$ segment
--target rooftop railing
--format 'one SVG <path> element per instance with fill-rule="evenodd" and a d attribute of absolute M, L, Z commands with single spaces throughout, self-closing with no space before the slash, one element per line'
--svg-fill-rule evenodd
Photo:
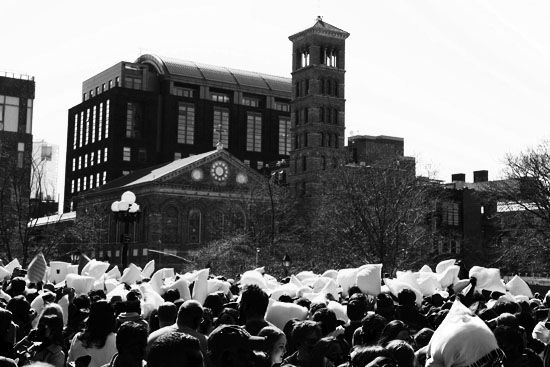
<path fill-rule="evenodd" d="M 7 71 L 1 71 L 0 69 L 0 76 L 7 77 L 7 78 L 20 79 L 25 80 L 34 81 L 34 76 L 32 76 L 25 74 L 15 72 Z"/>

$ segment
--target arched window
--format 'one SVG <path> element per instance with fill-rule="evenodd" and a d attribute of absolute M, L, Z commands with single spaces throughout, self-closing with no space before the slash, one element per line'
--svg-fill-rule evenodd
<path fill-rule="evenodd" d="M 225 226 L 225 220 L 226 220 L 225 216 L 223 212 L 219 210 L 212 212 L 211 225 L 212 240 L 213 239 L 218 239 L 223 238 L 224 234 Z"/>
<path fill-rule="evenodd" d="M 202 216 L 201 211 L 194 208 L 189 211 L 188 220 L 188 241 L 191 243 L 201 243 Z"/>
<path fill-rule="evenodd" d="M 178 231 L 179 213 L 177 208 L 173 206 L 168 206 L 163 210 L 162 215 L 162 242 L 170 244 L 178 242 Z"/>

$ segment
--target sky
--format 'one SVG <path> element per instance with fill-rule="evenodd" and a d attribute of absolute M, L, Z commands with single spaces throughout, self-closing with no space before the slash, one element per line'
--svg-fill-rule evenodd
<path fill-rule="evenodd" d="M 405 139 L 405 154 L 417 158 L 417 171 L 448 182 L 452 173 L 466 173 L 467 181 L 472 181 L 472 171 L 487 169 L 491 180 L 500 178 L 505 154 L 516 154 L 549 138 L 550 88 L 550 2 L 546 0 L 375 0 L 349 1 L 305 0 L 161 1 L 104 1 L 2 0 L 0 30 L 0 71 L 12 71 L 35 76 L 36 94 L 33 127 L 34 140 L 42 139 L 60 146 L 61 164 L 59 176 L 63 178 L 68 109 L 80 103 L 82 81 L 121 61 L 134 61 L 140 54 L 150 53 L 203 63 L 290 77 L 291 65 L 291 43 L 287 37 L 312 25 L 319 14 L 324 21 L 351 33 L 346 43 L 346 135 L 385 135 L 401 137 Z"/>

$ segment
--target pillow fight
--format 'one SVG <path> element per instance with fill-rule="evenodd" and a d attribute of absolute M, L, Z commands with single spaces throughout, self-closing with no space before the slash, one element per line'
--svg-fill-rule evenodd
<path fill-rule="evenodd" d="M 321 275 L 306 270 L 279 280 L 267 273 L 264 268 L 247 271 L 233 279 L 211 273 L 209 268 L 180 274 L 172 268 L 155 269 L 154 259 L 141 268 L 132 263 L 122 271 L 106 262 L 91 260 L 81 266 L 58 261 L 47 262 L 42 254 L 38 254 L 24 270 L 16 259 L 0 267 L 0 366 L 155 367 L 230 367 L 234 366 L 361 367 L 403 367 L 424 366 L 435 367 L 550 366 L 550 323 L 549 319 L 550 295 L 533 294 L 526 282 L 516 275 L 506 284 L 501 278 L 499 269 L 474 266 L 468 271 L 453 259 L 440 262 L 434 270 L 425 265 L 418 271 L 397 271 L 394 278 L 382 273 L 382 264 L 367 264 L 360 267 L 326 271 Z"/>

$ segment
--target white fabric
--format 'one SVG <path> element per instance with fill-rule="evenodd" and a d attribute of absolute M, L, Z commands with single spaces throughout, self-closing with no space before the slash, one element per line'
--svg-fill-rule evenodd
<path fill-rule="evenodd" d="M 421 304 L 423 299 L 422 294 L 418 289 L 410 285 L 410 284 L 397 279 L 392 279 L 384 278 L 384 282 L 387 286 L 389 290 L 393 295 L 397 297 L 400 292 L 404 289 L 410 289 L 415 293 L 416 297 L 416 302 L 419 306 Z"/>
<path fill-rule="evenodd" d="M 21 264 L 19 263 L 18 259 L 13 259 L 13 260 L 8 263 L 8 264 L 4 266 L 5 270 L 9 272 L 10 276 L 12 274 L 16 267 L 17 268 L 22 268 Z"/>
<path fill-rule="evenodd" d="M 230 287 L 231 285 L 227 282 L 219 279 L 213 278 L 215 279 L 208 279 L 207 282 L 207 294 L 210 294 L 216 292 L 222 292 L 227 295 L 230 291 Z"/>
<path fill-rule="evenodd" d="M 185 301 L 192 299 L 191 294 L 189 288 L 189 283 L 185 278 L 181 278 L 176 281 L 170 283 L 163 287 L 162 286 L 162 291 L 158 294 L 164 294 L 167 290 L 171 289 L 175 289 L 178 290 L 181 299 Z M 154 289 L 154 288 L 151 283 L 152 289 Z"/>
<path fill-rule="evenodd" d="M 297 278 L 301 281 L 302 281 L 309 278 L 316 278 L 317 276 L 316 274 L 311 271 L 303 271 L 296 274 L 296 278 Z"/>
<path fill-rule="evenodd" d="M 381 291 L 381 276 L 382 264 L 369 264 L 357 273 L 356 278 L 356 283 L 363 293 L 374 296 L 377 296 Z"/>
<path fill-rule="evenodd" d="M 250 270 L 252 271 L 247 271 L 241 275 L 240 282 L 241 286 L 244 287 L 247 285 L 255 284 L 257 285 L 262 289 L 266 289 L 267 287 L 267 283 L 261 273 L 255 270 Z"/>
<path fill-rule="evenodd" d="M 478 266 L 475 266 L 470 269 L 469 273 L 469 277 L 476 277 L 477 281 L 476 286 L 477 289 L 484 289 L 490 291 L 496 291 L 502 293 L 506 293 L 506 288 L 500 276 L 500 270 L 496 268 L 486 268 Z"/>
<path fill-rule="evenodd" d="M 283 284 L 281 285 L 273 291 L 272 292 L 270 296 L 273 300 L 279 300 L 279 297 L 283 295 L 287 295 L 293 298 L 297 297 L 298 293 L 298 290 L 303 288 L 291 283 L 286 283 L 288 284 Z"/>
<path fill-rule="evenodd" d="M 74 274 L 68 274 L 66 278 L 66 283 L 68 288 L 74 288 L 76 295 L 87 294 L 92 288 L 94 284 L 95 279 L 91 277 Z"/>
<path fill-rule="evenodd" d="M 444 320 L 434 333 L 428 346 L 428 355 L 426 363 L 426 367 L 468 366 L 498 348 L 497 342 L 492 332 L 484 322 L 458 301 L 453 304 Z"/>
<path fill-rule="evenodd" d="M 118 296 L 123 300 L 126 300 L 126 295 L 130 292 L 126 289 L 124 284 L 118 284 L 115 288 L 110 291 L 106 296 L 108 302 L 109 301 L 110 302 L 113 297 Z"/>
<path fill-rule="evenodd" d="M 68 295 L 64 295 L 63 297 L 59 299 L 57 303 L 61 307 L 63 314 L 63 320 L 64 326 L 66 326 L 68 321 L 69 306 L 69 302 Z"/>
<path fill-rule="evenodd" d="M 301 321 L 306 319 L 308 312 L 307 308 L 291 303 L 287 303 L 276 301 L 270 301 L 265 317 L 266 321 L 270 322 L 282 330 L 287 322 L 292 319 L 296 318 Z"/>
<path fill-rule="evenodd" d="M 533 294 L 530 288 L 526 282 L 521 278 L 517 275 L 515 275 L 506 285 L 506 289 L 509 290 L 512 295 L 517 296 L 527 296 L 528 298 L 532 298 Z"/>
<path fill-rule="evenodd" d="M 10 276 L 11 274 L 11 273 L 7 271 L 4 267 L 0 266 L 0 281 L 4 279 L 6 277 Z"/>
<path fill-rule="evenodd" d="M 442 273 L 449 267 L 455 265 L 456 261 L 456 259 L 447 259 L 449 260 L 445 260 L 438 263 L 436 267 L 436 273 Z"/>
<path fill-rule="evenodd" d="M 455 293 L 459 293 L 462 291 L 470 284 L 470 280 L 468 279 L 463 279 L 456 282 L 453 287 L 455 292 Z"/>
<path fill-rule="evenodd" d="M 78 265 L 72 265 L 72 264 L 67 267 L 67 274 L 78 274 Z"/>
<path fill-rule="evenodd" d="M 67 362 L 71 362 L 79 358 L 79 357 L 88 355 L 91 356 L 91 360 L 87 367 L 99 367 L 108 364 L 111 360 L 115 353 L 117 353 L 116 342 L 116 334 L 110 333 L 107 337 L 105 344 L 102 348 L 85 348 L 82 343 L 78 338 L 79 334 L 75 335 L 73 339 L 69 350 Z"/>
<path fill-rule="evenodd" d="M 82 275 L 89 276 L 93 277 L 94 279 L 98 280 L 104 275 L 108 268 L 109 268 L 110 264 L 106 262 L 104 262 L 98 261 L 94 259 L 89 261 L 83 269 L 82 271 Z"/>
<path fill-rule="evenodd" d="M 145 266 L 141 274 L 142 278 L 150 278 L 152 275 L 154 271 L 155 267 L 155 260 L 153 259 L 154 260 L 150 260 Z"/>
<path fill-rule="evenodd" d="M 333 278 L 331 279 L 337 280 L 338 272 L 337 270 L 331 269 L 330 270 L 326 270 L 321 276 L 324 277 Z"/>
<path fill-rule="evenodd" d="M 433 270 L 427 265 L 423 265 L 421 269 L 420 268 L 419 272 L 424 272 L 433 273 Z"/>
<path fill-rule="evenodd" d="M 209 273 L 209 268 L 198 271 L 196 280 L 193 287 L 192 298 L 203 304 L 208 294 L 208 286 L 207 282 Z"/>
<path fill-rule="evenodd" d="M 64 280 L 67 274 L 68 267 L 70 264 L 66 262 L 58 261 L 50 261 L 49 265 L 50 267 L 49 275 L 48 280 L 53 283 L 58 283 Z"/>
<path fill-rule="evenodd" d="M 139 285 L 139 289 L 143 297 L 142 296 L 141 304 L 142 314 L 144 318 L 147 318 L 152 310 L 158 309 L 158 308 L 164 301 L 162 297 L 158 293 L 154 291 L 150 284 L 144 282 Z"/>
<path fill-rule="evenodd" d="M 349 317 L 347 315 L 347 307 L 335 301 L 329 301 L 326 308 L 332 311 L 336 314 L 337 321 L 338 320 L 344 321 L 346 323 L 350 322 L 349 321 Z"/>
<path fill-rule="evenodd" d="M 338 271 L 337 280 L 338 285 L 342 288 L 342 294 L 347 297 L 349 288 L 356 285 L 356 281 L 358 270 L 357 268 L 349 268 L 345 269 L 341 269 Z"/>
<path fill-rule="evenodd" d="M 455 265 L 451 265 L 446 267 L 445 268 L 442 272 L 438 272 L 437 274 L 437 278 L 439 282 L 442 289 L 444 289 L 455 283 L 459 280 L 458 278 L 458 274 L 460 270 L 460 267 Z"/>
<path fill-rule="evenodd" d="M 126 269 L 124 269 L 122 276 L 120 279 L 120 283 L 125 283 L 129 285 L 131 285 L 141 280 L 141 269 L 137 266 L 135 264 L 131 263 Z"/>
<path fill-rule="evenodd" d="M 436 293 L 441 287 L 436 274 L 432 272 L 421 271 L 417 273 L 417 283 L 420 290 L 424 297 L 429 297 Z"/>

